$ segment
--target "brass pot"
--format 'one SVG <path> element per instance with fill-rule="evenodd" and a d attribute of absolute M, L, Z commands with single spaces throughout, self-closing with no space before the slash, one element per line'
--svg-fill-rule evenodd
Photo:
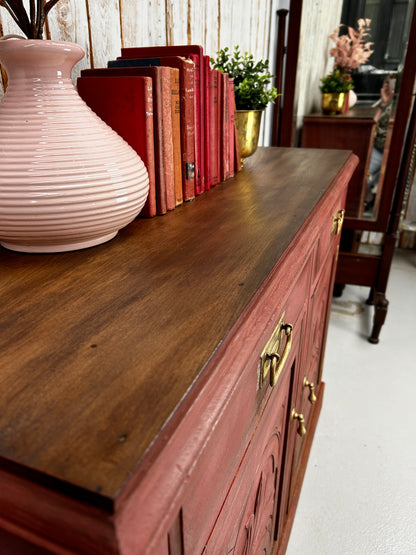
<path fill-rule="evenodd" d="M 343 107 L 345 102 L 345 93 L 322 93 L 322 110 L 324 114 L 333 115 L 341 113 Z"/>
<path fill-rule="evenodd" d="M 251 155 L 256 151 L 258 144 L 261 120 L 263 110 L 236 110 L 235 117 L 240 154 L 242 161 L 247 157 Z"/>

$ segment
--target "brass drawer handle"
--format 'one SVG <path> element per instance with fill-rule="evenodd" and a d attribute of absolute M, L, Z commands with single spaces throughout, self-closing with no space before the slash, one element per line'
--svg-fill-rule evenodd
<path fill-rule="evenodd" d="M 291 348 L 292 342 L 292 337 L 293 325 L 284 323 L 284 313 L 262 352 L 260 362 L 260 388 L 270 372 L 270 385 L 273 386 L 276 384 L 283 369 Z M 286 343 L 282 355 L 277 354 L 284 336 L 286 336 Z"/>
<path fill-rule="evenodd" d="M 277 382 L 280 375 L 283 369 L 291 349 L 293 332 L 293 326 L 290 324 L 283 324 L 281 330 L 281 334 L 285 334 L 287 338 L 285 347 L 280 359 L 274 358 L 271 366 L 270 375 L 270 383 L 273 387 Z"/>
<path fill-rule="evenodd" d="M 304 424 L 304 415 L 300 413 L 298 414 L 295 409 L 295 408 L 292 409 L 291 418 L 292 420 L 296 420 L 300 423 L 299 424 L 297 432 L 302 438 L 306 433 L 306 428 Z"/>
<path fill-rule="evenodd" d="M 315 403 L 317 399 L 315 392 L 315 383 L 311 382 L 308 381 L 306 376 L 305 375 L 302 386 L 303 389 L 307 387 L 309 388 L 309 396 L 308 398 L 311 404 Z"/>
<path fill-rule="evenodd" d="M 337 214 L 333 217 L 332 232 L 331 230 L 332 234 L 337 235 L 341 232 L 345 214 L 345 209 L 340 209 L 342 210 L 338 210 Z"/>

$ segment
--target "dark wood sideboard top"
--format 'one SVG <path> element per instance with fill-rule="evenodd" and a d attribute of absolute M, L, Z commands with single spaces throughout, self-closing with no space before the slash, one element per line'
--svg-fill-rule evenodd
<path fill-rule="evenodd" d="M 334 122 L 341 119 L 346 121 L 353 120 L 374 120 L 375 116 L 376 116 L 377 108 L 369 105 L 363 105 L 361 106 L 355 106 L 351 108 L 345 113 L 326 115 L 321 112 L 317 112 L 304 116 L 304 120 L 311 119 L 318 119 L 333 120 Z"/>
<path fill-rule="evenodd" d="M 12 253 L 0 247 L 0 467 L 54 487 L 76 498 L 86 498 L 99 505 L 112 504 L 137 468 L 165 424 L 180 413 L 181 402 L 217 348 L 342 168 L 356 163 L 349 151 L 303 149 L 260 148 L 237 176 L 164 216 L 153 219 L 137 219 L 107 244 L 77 252 L 39 255 Z"/>

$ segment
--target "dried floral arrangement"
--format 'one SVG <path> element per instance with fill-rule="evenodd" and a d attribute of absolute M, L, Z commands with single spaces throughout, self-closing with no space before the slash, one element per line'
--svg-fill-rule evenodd
<path fill-rule="evenodd" d="M 43 28 L 49 11 L 61 0 L 29 0 L 29 11 L 26 10 L 23 3 L 23 0 L 0 0 L 0 6 L 5 8 L 9 13 L 14 21 L 23 32 L 28 39 L 43 39 Z"/>
<path fill-rule="evenodd" d="M 330 51 L 330 55 L 335 58 L 334 69 L 338 69 L 343 73 L 350 73 L 361 65 L 367 62 L 374 50 L 371 49 L 374 43 L 365 40 L 371 35 L 369 34 L 371 19 L 366 19 L 360 18 L 357 23 L 357 31 L 352 27 L 348 26 L 348 34 L 339 35 L 341 28 L 347 26 L 340 24 L 329 37 L 334 41 L 335 45 Z"/>

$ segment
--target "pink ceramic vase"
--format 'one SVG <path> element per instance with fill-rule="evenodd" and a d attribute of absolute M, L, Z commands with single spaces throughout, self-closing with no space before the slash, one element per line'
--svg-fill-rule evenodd
<path fill-rule="evenodd" d="M 8 87 L 0 107 L 0 244 L 12 250 L 27 252 L 59 252 L 91 247 L 112 239 L 120 229 L 132 221 L 140 213 L 148 194 L 148 174 L 142 160 L 127 143 L 90 110 L 77 93 L 71 80 L 71 69 L 84 56 L 84 50 L 77 44 L 44 40 L 9 39 L 0 41 L 0 63 L 5 67 L 8 77 Z"/>

